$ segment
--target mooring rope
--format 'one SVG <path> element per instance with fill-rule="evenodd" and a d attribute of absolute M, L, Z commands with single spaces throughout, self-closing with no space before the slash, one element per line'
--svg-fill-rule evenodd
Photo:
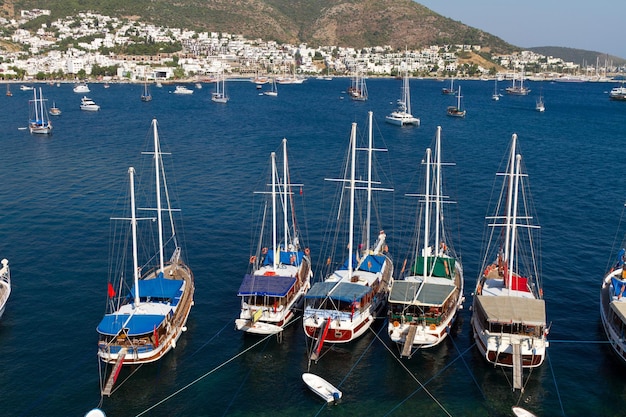
<path fill-rule="evenodd" d="M 234 360 L 238 358 L 249 351 L 253 349 L 274 335 L 270 334 L 261 339 L 257 342 L 241 352 L 232 357 L 208 372 L 202 375 L 186 385 L 151 406 L 142 412 L 135 416 L 138 417 L 143 415 L 174 397 L 208 376 L 220 369 Z"/>
<path fill-rule="evenodd" d="M 546 349 L 546 356 L 548 360 L 548 362 L 553 378 L 556 390 L 557 395 L 563 416 L 566 416 L 558 387 L 556 379 L 550 358 L 549 354 L 548 353 Z"/>
<path fill-rule="evenodd" d="M 387 350 L 408 374 L 417 382 L 420 387 L 416 390 L 410 394 L 403 400 L 390 410 L 386 415 L 388 415 L 394 411 L 416 393 L 420 390 L 423 389 L 433 400 L 448 416 L 453 417 L 445 408 L 426 388 L 425 384 L 422 384 L 408 369 L 378 335 L 376 333 L 376 338 L 380 341 Z M 440 374 L 444 370 L 454 362 L 453 360 L 450 364 L 445 367 L 439 372 L 434 376 L 429 379 L 426 383 L 427 384 Z"/>

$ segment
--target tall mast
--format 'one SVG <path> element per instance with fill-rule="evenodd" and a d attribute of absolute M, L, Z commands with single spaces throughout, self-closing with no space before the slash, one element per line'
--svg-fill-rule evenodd
<path fill-rule="evenodd" d="M 426 168 L 425 191 L 425 201 L 424 224 L 424 239 L 423 256 L 424 260 L 423 271 L 423 277 L 426 278 L 427 276 L 427 269 L 429 250 L 429 241 L 430 237 L 429 233 L 430 225 L 430 189 L 431 153 L 431 149 L 427 147 L 426 154 L 426 162 L 427 170 Z"/>
<path fill-rule="evenodd" d="M 161 194 L 161 188 L 160 163 L 161 157 L 156 118 L 155 120 L 154 118 L 152 123 L 153 127 L 154 145 L 155 173 L 156 199 L 157 209 L 157 221 L 159 232 L 158 231 L 159 241 L 159 272 L 164 272 L 164 261 L 163 238 Z"/>
<path fill-rule="evenodd" d="M 283 205 L 283 217 L 284 223 L 283 227 L 284 235 L 284 241 L 285 251 L 289 251 L 288 244 L 288 223 L 287 219 L 288 213 L 287 209 L 289 194 L 287 186 L 288 186 L 288 169 L 286 140 L 284 137 L 283 142 Z"/>
<path fill-rule="evenodd" d="M 507 196 L 506 219 L 505 238 L 504 261 L 508 263 L 509 259 L 512 257 L 511 252 L 511 229 L 513 196 L 513 185 L 515 169 L 515 161 L 516 145 L 517 135 L 513 133 L 512 138 L 511 152 L 509 162 L 509 166 Z"/>
<path fill-rule="evenodd" d="M 276 258 L 280 256 L 280 251 L 277 247 L 277 229 L 276 194 L 276 157 L 275 152 L 271 152 L 272 172 L 272 193 L 271 191 L 272 199 L 272 250 L 274 251 L 273 262 L 273 268 L 277 268 L 278 263 Z"/>
<path fill-rule="evenodd" d="M 441 147 L 440 140 L 441 128 L 442 127 L 438 126 L 436 136 L 435 165 L 435 182 L 436 186 L 435 193 L 435 208 L 436 212 L 435 217 L 435 232 L 434 247 L 435 253 L 439 253 L 438 252 L 441 236 L 440 237 L 441 207 Z"/>
<path fill-rule="evenodd" d="M 356 130 L 357 124 L 352 122 L 351 137 L 351 165 L 350 188 L 350 204 L 349 227 L 349 244 L 348 271 L 348 275 L 351 279 L 353 271 L 353 251 L 354 229 L 354 221 L 355 187 L 355 172 L 356 150 Z"/>
<path fill-rule="evenodd" d="M 135 306 L 139 305 L 140 300 L 139 293 L 139 271 L 138 260 L 137 237 L 137 224 L 135 200 L 134 179 L 134 175 L 135 171 L 133 167 L 130 167 L 128 171 L 130 180 L 131 204 L 131 218 L 132 238 L 133 260 L 134 286 L 135 290 L 134 299 Z"/>
<path fill-rule="evenodd" d="M 515 179 L 515 190 L 513 208 L 512 218 L 511 237 L 511 253 L 510 257 L 508 261 L 509 264 L 508 269 L 508 279 L 507 288 L 511 289 L 514 263 L 515 244 L 516 240 L 517 228 L 517 211 L 519 190 L 520 174 L 521 159 L 521 155 L 517 154 L 516 156 Z"/>
<path fill-rule="evenodd" d="M 372 122 L 373 112 L 369 110 L 368 115 L 369 124 L 368 131 L 368 168 L 367 191 L 367 206 L 366 229 L 366 250 L 370 250 L 371 216 L 371 210 L 372 188 L 372 168 L 373 146 L 373 141 Z"/>

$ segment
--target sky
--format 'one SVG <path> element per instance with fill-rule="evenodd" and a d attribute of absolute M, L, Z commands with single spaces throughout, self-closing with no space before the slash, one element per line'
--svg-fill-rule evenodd
<path fill-rule="evenodd" d="M 492 34 L 513 45 L 523 48 L 542 46 L 558 46 L 595 51 L 626 59 L 626 0 L 533 0 L 515 1 L 501 0 L 414 0 L 436 13 Z"/>

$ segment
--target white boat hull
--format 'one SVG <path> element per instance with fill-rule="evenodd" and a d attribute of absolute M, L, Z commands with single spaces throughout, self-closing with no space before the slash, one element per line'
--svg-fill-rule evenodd
<path fill-rule="evenodd" d="M 305 382 L 310 389 L 312 391 L 323 399 L 327 402 L 331 402 L 338 401 L 342 396 L 342 392 L 335 387 L 324 379 L 314 374 L 308 373 L 303 373 L 302 376 L 303 381 Z"/>
<path fill-rule="evenodd" d="M 604 279 L 601 289 L 600 311 L 601 315 L 601 321 L 607 338 L 613 350 L 622 361 L 626 364 L 626 341 L 622 335 L 622 330 L 626 325 L 623 315 L 615 313 L 615 310 L 623 310 L 622 303 L 626 304 L 626 301 L 622 301 L 622 297 L 612 297 L 611 293 L 613 290 L 611 283 L 611 278 L 614 277 L 620 279 L 623 270 L 620 268 L 608 274 Z M 611 304 L 615 304 L 615 309 L 611 308 Z"/>

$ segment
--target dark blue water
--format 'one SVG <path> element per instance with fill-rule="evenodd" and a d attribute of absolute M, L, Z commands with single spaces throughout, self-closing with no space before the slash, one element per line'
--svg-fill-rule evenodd
<path fill-rule="evenodd" d="M 110 417 L 143 415 L 194 416 L 302 416 L 306 415 L 483 416 L 511 415 L 510 407 L 518 403 L 540 415 L 624 416 L 626 371 L 605 343 L 599 318 L 599 287 L 609 258 L 626 193 L 622 183 L 626 169 L 623 147 L 626 142 L 626 105 L 608 101 L 609 84 L 564 84 L 528 82 L 532 95 L 491 101 L 493 82 L 461 81 L 466 119 L 447 118 L 445 110 L 456 98 L 441 95 L 442 81 L 412 80 L 413 113 L 423 121 L 419 128 L 401 128 L 383 123 L 401 92 L 401 80 L 368 80 L 369 102 L 355 103 L 344 97 L 349 79 L 309 80 L 301 85 L 280 86 L 278 98 L 261 96 L 250 82 L 229 82 L 226 89 L 232 100 L 225 106 L 210 102 L 211 85 L 187 97 L 170 94 L 174 87 L 152 88 L 153 102 L 141 103 L 142 85 L 92 85 L 89 95 L 103 108 L 97 114 L 79 111 L 80 96 L 71 92 L 71 85 L 42 86 L 44 95 L 62 109 L 50 138 L 32 136 L 19 128 L 27 125 L 29 93 L 13 87 L 14 97 L 0 97 L 1 158 L 0 217 L 0 256 L 10 259 L 14 290 L 0 325 L 0 410 L 2 416 L 80 416 L 100 403 L 95 328 L 105 310 L 109 222 L 129 166 L 138 166 L 153 116 L 159 123 L 164 150 L 171 151 L 175 167 L 168 178 L 176 187 L 183 212 L 187 257 L 196 277 L 196 301 L 185 333 L 174 351 L 157 364 L 142 367 L 100 406 Z M 409 246 L 408 216 L 415 210 L 405 206 L 405 194 L 417 191 L 425 148 L 431 144 L 437 124 L 442 126 L 444 159 L 457 163 L 447 171 L 451 183 L 447 190 L 458 203 L 458 218 L 453 219 L 465 268 L 467 300 L 456 329 L 444 345 L 400 361 L 382 322 L 360 340 L 324 356 L 311 370 L 339 386 L 345 394 L 339 406 L 326 406 L 305 387 L 299 376 L 307 370 L 306 343 L 299 320 L 286 330 L 283 342 L 246 337 L 233 329 L 240 305 L 236 293 L 248 265 L 256 212 L 252 191 L 262 189 L 270 152 L 279 149 L 282 137 L 288 138 L 292 176 L 305 184 L 302 196 L 308 209 L 299 215 L 305 238 L 317 263 L 334 194 L 323 179 L 340 175 L 352 121 L 364 129 L 368 110 L 374 111 L 376 143 L 389 149 L 384 172 L 396 192 L 385 196 L 384 225 L 398 270 Z M 492 184 L 513 132 L 518 134 L 542 228 L 543 280 L 549 320 L 552 324 L 548 362 L 532 372 L 523 395 L 511 391 L 510 374 L 488 366 L 473 347 L 469 325 L 471 294 L 478 271 L 482 232 Z M 547 105 L 545 114 L 536 113 L 533 105 L 541 87 Z"/>

